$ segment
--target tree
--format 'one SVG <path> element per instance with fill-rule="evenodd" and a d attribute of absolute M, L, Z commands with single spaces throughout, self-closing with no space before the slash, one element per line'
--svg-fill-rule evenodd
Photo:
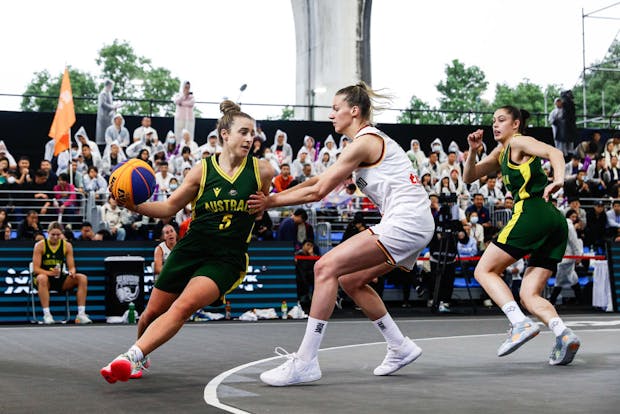
<path fill-rule="evenodd" d="M 435 86 L 441 95 L 439 99 L 439 111 L 446 111 L 444 115 L 444 119 L 446 123 L 460 124 L 468 124 L 475 122 L 469 113 L 463 113 L 460 111 L 466 111 L 479 112 L 485 109 L 481 97 L 482 93 L 486 90 L 488 83 L 485 79 L 485 74 L 479 67 L 475 66 L 467 67 L 456 58 L 445 68 L 446 79 Z"/>
<path fill-rule="evenodd" d="M 33 79 L 27 87 L 23 95 L 35 95 L 30 97 L 23 97 L 21 104 L 21 111 L 53 112 L 56 110 L 63 74 L 61 71 L 57 76 L 53 76 L 46 70 L 35 72 Z M 74 99 L 75 112 L 80 113 L 89 113 L 96 112 L 97 105 L 96 100 L 97 90 L 96 81 L 89 73 L 80 71 L 69 66 L 69 73 Z"/>
<path fill-rule="evenodd" d="M 496 84 L 495 97 L 492 107 L 496 108 L 507 105 L 512 105 L 521 109 L 525 109 L 531 113 L 532 117 L 529 122 L 537 126 L 546 126 L 547 115 L 553 108 L 554 99 L 560 96 L 560 88 L 556 85 L 548 85 L 543 92 L 542 86 L 533 83 L 527 78 L 513 88 L 506 84 Z"/>
<path fill-rule="evenodd" d="M 173 95 L 180 90 L 180 79 L 171 76 L 170 70 L 159 67 L 153 67 L 150 59 L 137 55 L 129 43 L 117 39 L 110 45 L 104 46 L 99 52 L 96 62 L 101 68 L 102 76 L 115 82 L 114 99 L 126 100 L 120 112 L 138 114 L 153 114 L 168 116 L 172 115 L 174 111 L 174 106 L 171 101 Z M 143 99 L 148 101 L 138 102 L 131 99 Z"/>
<path fill-rule="evenodd" d="M 436 112 L 436 109 L 431 107 L 430 105 L 414 95 L 411 98 L 409 106 L 406 110 L 401 112 L 397 119 L 397 123 L 412 124 L 439 124 L 443 123 L 443 119 L 440 113 Z"/>
<path fill-rule="evenodd" d="M 610 46 L 604 59 L 600 62 L 596 62 L 591 67 L 596 69 L 587 72 L 585 82 L 586 80 L 587 106 L 588 118 L 600 115 L 608 118 L 604 123 L 609 123 L 609 116 L 620 111 L 620 41 L 616 38 Z M 578 113 L 583 111 L 579 108 L 583 108 L 583 80 L 573 88 L 573 92 Z"/>

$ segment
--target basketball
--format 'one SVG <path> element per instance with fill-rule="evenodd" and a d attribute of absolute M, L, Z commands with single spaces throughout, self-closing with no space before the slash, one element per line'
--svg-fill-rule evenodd
<path fill-rule="evenodd" d="M 156 183 L 155 178 L 155 174 L 151 166 L 139 159 L 131 159 L 121 163 L 115 167 L 109 179 L 109 190 L 114 198 L 122 204 L 132 205 L 136 205 L 147 201 L 153 193 Z"/>

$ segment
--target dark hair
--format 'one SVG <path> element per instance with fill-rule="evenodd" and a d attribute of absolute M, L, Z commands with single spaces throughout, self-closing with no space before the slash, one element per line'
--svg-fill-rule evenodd
<path fill-rule="evenodd" d="M 191 153 L 191 151 L 190 147 L 184 146 L 181 151 L 181 154 L 187 153 Z"/>
<path fill-rule="evenodd" d="M 499 108 L 504 110 L 511 115 L 513 119 L 520 121 L 518 129 L 518 133 L 525 134 L 526 122 L 530 118 L 530 114 L 527 110 L 521 109 L 520 111 L 517 107 L 510 105 L 506 105 Z"/>
<path fill-rule="evenodd" d="M 38 177 L 48 177 L 48 173 L 44 170 L 42 169 L 38 169 L 37 171 L 36 169 L 35 176 Z"/>
<path fill-rule="evenodd" d="M 61 181 L 69 181 L 69 177 L 67 173 L 62 173 L 58 175 L 58 180 Z"/>
<path fill-rule="evenodd" d="M 90 166 L 87 171 L 88 173 L 92 170 L 93 170 L 98 173 L 98 168 L 95 166 Z"/>
<path fill-rule="evenodd" d="M 291 168 L 289 167 L 291 166 L 287 163 L 284 163 L 280 165 L 280 169 L 281 169 L 286 166 L 287 167 Z"/>
<path fill-rule="evenodd" d="M 20 156 L 19 161 L 24 160 L 30 161 L 30 160 L 29 156 L 25 155 L 21 155 L 23 156 Z"/>
<path fill-rule="evenodd" d="M 218 121 L 217 124 L 218 142 L 223 146 L 223 139 L 220 131 L 225 130 L 229 131 L 236 117 L 241 117 L 249 119 L 253 121 L 255 119 L 246 113 L 241 111 L 241 109 L 239 105 L 230 100 L 225 100 L 220 103 L 219 108 L 223 115 Z"/>
<path fill-rule="evenodd" d="M 82 221 L 81 228 L 87 227 L 91 227 L 92 229 L 92 224 L 90 222 L 86 221 L 84 221 L 83 223 Z"/>
<path fill-rule="evenodd" d="M 305 209 L 301 208 L 299 208 L 295 210 L 293 214 L 295 216 L 300 216 L 305 222 L 308 218 L 308 215 Z"/>
<path fill-rule="evenodd" d="M 379 100 L 384 100 L 389 101 L 392 97 L 380 94 L 373 90 L 364 82 L 361 81 L 356 84 L 345 87 L 337 91 L 335 95 L 344 95 L 344 100 L 348 103 L 350 107 L 357 106 L 360 110 L 362 119 L 372 122 L 372 116 L 373 110 L 385 109 L 385 107 L 373 103 Z"/>
<path fill-rule="evenodd" d="M 616 205 L 620 205 L 620 200 L 616 199 L 615 199 L 612 204 L 612 206 Z"/>
<path fill-rule="evenodd" d="M 573 214 L 578 214 L 576 210 L 572 209 L 568 209 L 565 214 L 565 217 L 568 218 Z"/>
<path fill-rule="evenodd" d="M 161 160 L 159 164 L 160 168 L 162 166 L 167 166 L 169 165 L 168 162 L 169 161 L 163 160 L 162 161 Z"/>

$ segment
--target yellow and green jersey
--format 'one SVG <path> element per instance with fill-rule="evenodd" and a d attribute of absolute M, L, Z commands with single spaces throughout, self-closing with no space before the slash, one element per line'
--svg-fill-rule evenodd
<path fill-rule="evenodd" d="M 192 220 L 189 232 L 199 233 L 209 237 L 216 237 L 221 246 L 233 248 L 246 246 L 249 242 L 255 219 L 254 215 L 249 213 L 247 203 L 250 195 L 256 193 L 261 187 L 260 171 L 257 159 L 250 156 L 245 159 L 232 177 L 227 175 L 219 165 L 216 155 L 202 160 L 203 165 L 200 189 L 192 205 Z"/>
<path fill-rule="evenodd" d="M 47 270 L 51 270 L 57 265 L 62 266 L 65 261 L 66 257 L 66 246 L 65 241 L 61 239 L 58 245 L 54 248 L 49 244 L 47 239 L 44 239 L 44 250 L 41 262 L 41 268 Z"/>
<path fill-rule="evenodd" d="M 531 156 L 529 160 L 519 165 L 513 164 L 510 159 L 510 143 L 500 153 L 499 160 L 502 176 L 502 180 L 507 190 L 512 194 L 515 203 L 522 200 L 534 197 L 541 197 L 548 182 L 547 176 L 542 167 L 540 158 L 536 156 Z M 518 137 L 513 138 L 518 140 Z"/>

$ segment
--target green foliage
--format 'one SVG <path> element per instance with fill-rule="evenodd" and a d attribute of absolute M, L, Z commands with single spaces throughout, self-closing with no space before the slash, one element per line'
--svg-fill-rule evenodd
<path fill-rule="evenodd" d="M 414 95 L 411 99 L 408 109 L 404 111 L 402 111 L 397 120 L 398 123 L 411 124 L 443 124 L 443 117 L 435 109 L 430 107 L 430 105 Z"/>
<path fill-rule="evenodd" d="M 101 68 L 103 78 L 114 80 L 114 94 L 115 100 L 126 100 L 120 111 L 124 113 L 137 114 L 151 114 L 169 116 L 174 113 L 174 105 L 171 100 L 174 94 L 180 90 L 180 79 L 171 76 L 170 70 L 159 67 L 153 67 L 150 59 L 137 55 L 129 43 L 117 39 L 110 45 L 104 46 L 99 52 L 96 62 Z M 137 100 L 150 100 L 145 102 L 132 101 Z"/>
<path fill-rule="evenodd" d="M 180 80 L 172 75 L 169 70 L 161 67 L 153 67 L 150 59 L 137 55 L 129 43 L 125 41 L 114 40 L 113 44 L 104 46 L 99 52 L 96 62 L 101 70 L 101 79 L 112 79 L 115 84 L 113 95 L 116 100 L 124 101 L 120 111 L 126 114 L 172 116 L 175 108 L 172 98 L 180 89 Z M 63 73 L 53 77 L 47 70 L 35 72 L 32 80 L 25 90 L 24 95 L 35 95 L 43 97 L 26 97 L 22 99 L 21 110 L 28 111 L 55 112 Z M 93 75 L 70 67 L 69 71 L 76 112 L 81 113 L 93 113 L 97 111 L 97 96 L 103 88 L 103 81 L 98 85 Z M 196 111 L 199 117 L 200 112 Z"/>
<path fill-rule="evenodd" d="M 522 109 L 525 109 L 531 113 L 532 117 L 529 122 L 536 126 L 545 126 L 548 112 L 553 109 L 554 99 L 560 96 L 560 87 L 556 85 L 548 85 L 544 91 L 542 86 L 533 83 L 527 78 L 513 88 L 506 84 L 496 84 L 495 97 L 492 107 L 493 109 L 507 105 L 512 105 Z"/>
<path fill-rule="evenodd" d="M 288 106 L 283 107 L 280 115 L 270 116 L 268 116 L 264 119 L 269 120 L 293 120 L 294 118 L 294 109 L 293 107 L 286 105 Z"/>
<path fill-rule="evenodd" d="M 56 76 L 52 76 L 46 69 L 39 72 L 35 72 L 33 78 L 23 95 L 35 95 L 40 97 L 23 97 L 21 104 L 21 111 L 55 112 L 57 106 L 63 74 L 62 72 Z M 83 113 L 96 112 L 97 105 L 96 101 L 97 89 L 95 79 L 88 73 L 69 67 L 69 74 L 74 100 L 74 104 L 76 113 Z"/>
<path fill-rule="evenodd" d="M 439 99 L 439 111 L 446 111 L 444 118 L 446 123 L 459 124 L 468 124 L 476 121 L 470 114 L 454 113 L 449 111 L 469 111 L 478 112 L 483 109 L 481 96 L 488 86 L 488 81 L 486 81 L 484 72 L 477 66 L 467 67 L 456 58 L 445 69 L 446 76 L 445 80 L 436 85 L 437 90 L 441 95 Z"/>
<path fill-rule="evenodd" d="M 609 48 L 607 54 L 603 60 L 592 65 L 601 70 L 589 70 L 586 74 L 587 110 L 589 118 L 600 115 L 608 117 L 612 114 L 620 111 L 620 42 L 617 38 Z M 579 82 L 573 89 L 573 92 L 578 113 L 583 112 L 583 82 Z"/>

